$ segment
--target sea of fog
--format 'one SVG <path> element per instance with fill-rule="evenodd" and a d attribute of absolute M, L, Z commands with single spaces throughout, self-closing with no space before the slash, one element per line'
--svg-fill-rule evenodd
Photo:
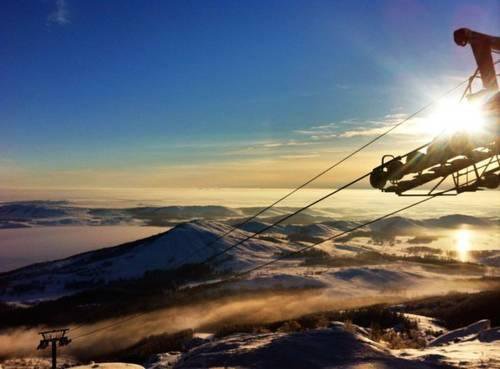
<path fill-rule="evenodd" d="M 87 207 L 120 208 L 142 206 L 197 205 L 218 205 L 232 207 L 242 207 L 267 206 L 288 193 L 291 189 L 285 188 L 207 188 L 203 189 L 157 188 L 119 188 L 117 189 L 60 189 L 37 190 L 23 189 L 0 189 L 0 202 L 36 200 L 67 200 L 78 206 Z M 331 213 L 343 218 L 358 219 L 373 215 L 379 215 L 401 207 L 416 201 L 421 197 L 399 197 L 394 194 L 381 192 L 373 189 L 347 189 L 318 204 L 313 208 L 328 208 Z M 407 214 L 415 218 L 431 217 L 459 213 L 474 216 L 498 216 L 498 211 L 500 204 L 500 191 L 489 190 L 470 193 L 464 193 L 457 196 L 438 197 L 427 203 L 412 209 Z M 321 197 L 334 189 L 303 189 L 281 203 L 279 206 L 300 207 Z"/>
<path fill-rule="evenodd" d="M 49 261 L 100 248 L 112 246 L 153 235 L 164 231 L 169 228 L 142 226 L 123 226 L 74 226 L 40 227 L 17 229 L 8 229 L 0 230 L 0 272 L 10 270 L 37 262 Z"/>
<path fill-rule="evenodd" d="M 27 190 L 0 190 L 0 202 L 36 200 L 66 200 L 77 206 L 85 207 L 118 208 L 141 206 L 195 205 L 219 205 L 233 207 L 266 206 L 287 193 L 290 189 L 237 189 L 233 188 L 213 189 L 143 189 Z M 76 253 L 119 244 L 162 232 L 168 228 L 125 225 L 118 226 L 73 226 L 41 227 L 0 230 L 0 271 L 5 271 L 32 263 L 65 257 Z M 399 198 L 395 195 L 367 189 L 346 190 L 314 207 L 324 210 L 326 214 L 336 219 L 369 219 L 392 211 L 421 199 L 412 197 Z M 484 191 L 473 193 L 467 193 L 454 197 L 438 197 L 400 215 L 413 218 L 432 218 L 452 214 L 461 214 L 484 217 L 498 217 L 498 210 L 500 206 L 500 191 Z M 280 206 L 299 207 L 324 195 L 332 189 L 304 189 L 285 201 Z M 475 242 L 474 248 L 498 248 L 496 234 L 481 235 L 482 241 Z M 441 246 L 451 249 L 453 239 Z"/>

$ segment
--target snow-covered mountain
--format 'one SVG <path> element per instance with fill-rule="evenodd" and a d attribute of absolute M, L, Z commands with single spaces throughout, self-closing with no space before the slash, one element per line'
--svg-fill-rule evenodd
<path fill-rule="evenodd" d="M 148 272 L 174 270 L 186 264 L 199 263 L 237 243 L 242 239 L 267 226 L 264 222 L 252 221 L 217 242 L 213 242 L 231 229 L 233 222 L 221 222 L 197 220 L 178 225 L 166 232 L 147 238 L 116 246 L 78 254 L 64 259 L 35 264 L 5 273 L 0 274 L 0 301 L 26 301 L 42 299 L 50 299 L 121 280 L 140 279 Z M 348 238 L 325 242 L 317 247 L 320 251 L 315 254 L 299 254 L 291 259 L 286 259 L 245 277 L 245 281 L 238 282 L 240 287 L 250 288 L 289 287 L 333 287 L 339 291 L 362 291 L 404 284 L 415 285 L 421 280 L 439 280 L 440 266 L 429 269 L 417 264 L 372 260 L 365 263 L 356 260 L 346 263 L 328 264 L 332 258 L 355 257 L 362 253 L 384 252 L 385 248 L 380 242 L 402 235 L 415 237 L 409 241 L 392 247 L 391 254 L 407 256 L 406 245 L 422 243 L 418 237 L 428 229 L 449 225 L 455 226 L 462 223 L 488 225 L 487 219 L 455 215 L 445 218 L 418 220 L 401 217 L 391 217 L 369 227 L 364 227 L 353 235 L 359 238 Z M 211 263 L 214 272 L 241 271 L 269 261 L 278 254 L 322 241 L 353 227 L 357 223 L 345 221 L 331 221 L 323 223 L 301 225 L 297 224 L 280 225 L 265 233 L 244 243 Z M 195 212 L 206 212 L 212 214 L 234 214 L 222 208 L 198 209 L 178 209 L 160 210 L 141 208 L 147 214 L 158 212 L 162 216 Z M 482 252 L 472 259 L 493 266 L 498 265 L 498 252 Z M 114 209 L 103 209 L 98 216 L 119 218 L 123 213 Z M 53 204 L 52 206 L 64 209 L 67 204 Z M 94 215 L 95 209 L 85 214 Z M 89 209 L 78 209 L 70 211 L 86 211 Z"/>
<path fill-rule="evenodd" d="M 36 264 L 5 273 L 0 275 L 0 283 L 3 287 L 0 293 L 0 299 L 7 300 L 11 298 L 26 299 L 52 298 L 86 288 L 92 287 L 119 280 L 141 278 L 148 271 L 176 269 L 184 264 L 202 262 L 210 256 L 227 248 L 248 235 L 245 231 L 237 230 L 227 237 L 215 243 L 216 238 L 230 229 L 228 225 L 212 222 L 197 221 L 182 224 L 166 232 L 144 239 L 117 246 L 79 254 L 65 259 Z M 255 239 L 245 243 L 211 263 L 215 270 L 241 270 L 257 263 L 269 260 L 276 252 L 291 250 L 287 244 Z"/>
<path fill-rule="evenodd" d="M 214 205 L 188 206 L 146 206 L 126 208 L 96 208 L 82 207 L 66 201 L 26 201 L 18 202 L 0 203 L 0 228 L 12 228 L 41 226 L 88 225 L 96 226 L 101 225 L 140 225 L 171 226 L 184 222 L 195 220 L 205 220 L 229 222 L 233 224 L 240 224 L 261 209 L 255 208 L 236 208 Z M 370 229 L 375 232 L 389 232 L 393 234 L 420 233 L 427 228 L 438 228 L 449 229 L 464 225 L 476 227 L 491 227 L 499 224 L 498 219 L 494 219 L 456 214 L 452 214 L 435 218 L 423 219 L 418 220 L 404 217 L 392 217 L 373 224 Z M 323 226 L 325 234 L 330 231 L 324 226 L 344 230 L 354 227 L 355 222 L 343 219 L 339 220 L 335 218 L 334 212 L 314 209 L 307 210 L 288 219 L 275 229 L 286 234 L 294 233 L 298 226 L 312 226 L 311 230 L 301 228 L 301 233 L 313 237 L 318 236 L 311 234 L 322 231 L 316 228 Z M 255 231 L 268 224 L 276 222 L 297 209 L 288 207 L 276 207 L 264 213 L 256 220 L 245 225 L 242 229 L 249 231 Z"/>
<path fill-rule="evenodd" d="M 0 227 L 7 228 L 16 228 L 20 225 L 29 226 L 36 226 L 83 225 L 110 225 L 125 224 L 170 225 L 195 219 L 216 220 L 222 220 L 237 217 L 241 217 L 243 213 L 238 209 L 234 209 L 222 206 L 207 205 L 201 206 L 160 206 L 124 208 L 92 208 L 80 207 L 65 201 L 31 201 L 29 202 L 16 202 L 0 204 Z"/>
<path fill-rule="evenodd" d="M 229 247 L 252 233 L 242 230 L 237 230 L 217 242 L 217 238 L 232 228 L 226 223 L 195 221 L 179 225 L 168 231 L 151 237 L 120 245 L 75 255 L 71 257 L 55 261 L 35 264 L 5 273 L 0 274 L 0 301 L 31 301 L 41 299 L 51 299 L 90 288 L 98 287 L 114 281 L 142 278 L 147 272 L 173 270 L 187 264 L 199 263 Z M 398 288 L 402 285 L 416 286 L 421 281 L 437 281 L 448 276 L 441 274 L 438 267 L 428 271 L 417 264 L 394 262 L 383 265 L 362 265 L 345 268 L 337 267 L 324 268 L 322 264 L 305 263 L 307 255 L 300 254 L 290 260 L 286 259 L 245 277 L 245 280 L 231 283 L 235 287 L 254 289 L 281 287 L 330 287 L 343 294 L 352 295 L 358 292 L 375 291 L 389 287 Z M 283 252 L 294 250 L 305 242 L 317 242 L 341 231 L 325 224 L 298 226 L 287 225 L 264 237 L 251 239 L 211 262 L 212 271 L 241 271 L 266 262 Z M 331 257 L 354 257 L 362 252 L 376 251 L 369 244 L 352 240 L 347 243 L 324 243 L 318 248 Z M 404 229 L 413 222 L 396 218 L 382 226 L 397 229 L 401 225 Z M 490 257 L 498 255 L 489 253 L 483 255 Z"/>
<path fill-rule="evenodd" d="M 7 203 L 0 206 L 0 220 L 29 220 L 43 218 L 50 218 L 66 216 L 70 213 L 65 209 L 66 202 L 53 201 L 43 202 L 33 201 L 35 202 L 29 202 Z"/>
<path fill-rule="evenodd" d="M 160 216 L 166 218 L 180 219 L 193 218 L 214 218 L 219 217 L 219 218 L 240 216 L 241 214 L 238 210 L 222 206 L 210 205 L 203 206 L 175 206 L 153 207 L 140 207 L 127 209 L 127 211 L 137 216 L 142 217 Z"/>

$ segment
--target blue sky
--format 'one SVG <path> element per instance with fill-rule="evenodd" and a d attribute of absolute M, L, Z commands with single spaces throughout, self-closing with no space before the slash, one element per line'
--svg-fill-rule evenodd
<path fill-rule="evenodd" d="M 452 30 L 463 26 L 491 34 L 500 34 L 500 1 L 175 1 L 3 0 L 0 15 L 0 129 L 0 171 L 5 187 L 156 187 L 253 186 L 274 187 L 293 186 L 368 138 L 372 129 L 408 114 L 467 76 L 475 66 L 470 50 L 457 47 L 452 40 Z M 360 157 L 355 169 L 373 166 L 382 151 L 395 148 L 408 151 L 417 137 L 407 136 L 403 139 L 393 137 Z M 348 166 L 335 177 L 317 185 L 342 181 L 356 172 Z"/>

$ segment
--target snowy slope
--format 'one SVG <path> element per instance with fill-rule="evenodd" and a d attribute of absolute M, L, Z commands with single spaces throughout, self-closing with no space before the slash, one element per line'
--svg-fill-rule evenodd
<path fill-rule="evenodd" d="M 434 347 L 430 346 L 422 349 L 408 349 L 392 350 L 387 348 L 383 342 L 379 343 L 372 341 L 369 337 L 369 330 L 357 326 L 351 323 L 347 326 L 339 322 L 331 322 L 328 328 L 315 329 L 290 333 L 281 332 L 256 334 L 239 333 L 218 339 L 213 339 L 189 350 L 183 354 L 158 354 L 146 365 L 146 369 L 243 368 L 258 368 L 289 369 L 300 368 L 385 369 L 439 369 L 459 368 L 476 369 L 483 368 L 496 369 L 500 368 L 500 329 L 481 329 L 471 338 L 467 331 L 461 336 L 456 336 L 460 342 L 449 342 L 446 346 Z M 484 323 L 477 322 L 474 326 L 485 327 Z M 431 318 L 417 316 L 425 321 Z"/>
<path fill-rule="evenodd" d="M 457 329 L 446 333 L 438 337 L 428 344 L 432 347 L 440 346 L 455 342 L 474 339 L 478 337 L 481 332 L 490 330 L 491 324 L 489 320 L 485 319 L 474 323 L 462 328 Z"/>
<path fill-rule="evenodd" d="M 144 367 L 139 365 L 127 363 L 92 363 L 94 364 L 84 365 L 72 367 L 72 369 L 144 369 Z"/>
<path fill-rule="evenodd" d="M 433 363 L 439 363 L 452 365 L 456 368 L 478 369 L 481 368 L 496 369 L 500 368 L 500 327 L 490 328 L 490 320 L 481 320 L 468 326 L 445 333 L 433 341 L 425 348 L 420 350 L 412 349 L 393 350 L 393 353 L 401 357 Z"/>
<path fill-rule="evenodd" d="M 33 301 L 41 299 L 51 299 L 114 281 L 141 278 L 148 271 L 175 269 L 185 264 L 202 262 L 212 255 L 228 248 L 251 233 L 239 229 L 213 245 L 213 241 L 230 229 L 227 224 L 201 221 L 182 224 L 164 233 L 122 245 L 98 250 L 51 262 L 36 264 L 9 272 L 0 275 L 0 301 Z M 344 267 L 331 267 L 304 265 L 303 257 L 300 253 L 298 258 L 285 259 L 252 273 L 245 275 L 244 279 L 226 284 L 223 288 L 265 289 L 272 288 L 317 288 L 326 287 L 339 294 L 347 296 L 370 295 L 386 291 L 411 290 L 418 294 L 422 286 L 435 286 L 441 282 L 447 289 L 459 287 L 448 285 L 448 282 L 479 276 L 475 274 L 454 276 L 441 272 L 439 267 L 426 268 L 417 263 L 403 262 L 393 262 L 368 266 Z M 284 238 L 261 239 L 255 238 L 244 243 L 211 263 L 215 271 L 242 271 L 269 261 L 281 252 L 294 250 L 298 247 Z M 350 240 L 349 244 L 324 243 L 321 248 L 333 256 L 352 255 L 371 249 Z M 325 228 L 307 226 L 317 232 L 326 232 Z"/>
<path fill-rule="evenodd" d="M 0 275 L 0 284 L 6 287 L 0 291 L 0 299 L 5 300 L 21 299 L 27 300 L 53 298 L 86 287 L 90 287 L 117 280 L 139 278 L 147 271 L 173 269 L 185 264 L 203 261 L 214 253 L 226 249 L 248 234 L 243 231 L 237 231 L 214 245 L 210 245 L 217 237 L 229 230 L 229 225 L 199 221 L 180 225 L 167 232 L 145 239 L 114 247 L 102 249 L 77 255 L 64 259 L 51 262 L 36 264 Z M 234 269 L 239 270 L 269 259 L 279 250 L 290 250 L 289 246 L 263 240 L 250 240 L 218 260 L 214 266 L 220 270 Z"/>
<path fill-rule="evenodd" d="M 444 327 L 443 327 L 437 319 L 424 316 L 415 314 L 407 313 L 402 313 L 405 317 L 415 322 L 420 330 L 424 332 L 429 332 L 436 333 L 441 332 L 445 332 L 448 330 Z"/>
<path fill-rule="evenodd" d="M 392 355 L 389 350 L 370 340 L 363 335 L 362 330 L 346 331 L 342 323 L 333 323 L 329 328 L 309 330 L 301 332 L 289 333 L 237 334 L 196 347 L 181 357 L 175 366 L 176 369 L 201 368 L 268 368 L 272 369 L 317 368 L 363 368 L 380 369 L 384 368 L 401 369 L 431 369 L 437 366 L 418 361 L 409 360 Z"/>

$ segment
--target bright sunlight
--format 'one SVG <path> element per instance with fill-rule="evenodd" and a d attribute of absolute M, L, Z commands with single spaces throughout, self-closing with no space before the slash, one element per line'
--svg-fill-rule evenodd
<path fill-rule="evenodd" d="M 471 235 L 469 231 L 467 230 L 459 230 L 456 234 L 456 247 L 457 255 L 459 259 L 461 262 L 465 262 L 469 260 L 469 253 L 471 246 Z"/>
<path fill-rule="evenodd" d="M 444 131 L 444 133 L 449 134 L 462 131 L 475 134 L 480 133 L 485 125 L 485 118 L 481 108 L 482 104 L 477 101 L 474 102 L 466 101 L 459 102 L 451 100 L 443 100 L 438 105 L 434 113 L 428 118 L 428 128 L 430 132 L 436 135 Z"/>

